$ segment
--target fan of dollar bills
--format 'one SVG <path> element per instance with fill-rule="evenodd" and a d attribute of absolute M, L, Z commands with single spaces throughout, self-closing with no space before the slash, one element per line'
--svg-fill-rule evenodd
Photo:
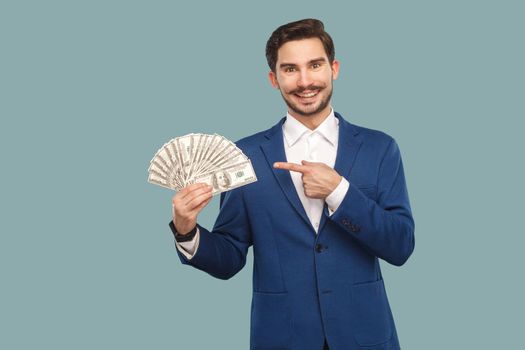
<path fill-rule="evenodd" d="M 211 135 L 207 134 L 194 133 L 172 139 L 161 147 L 150 162 L 148 182 L 178 191 L 188 185 L 195 183 L 205 183 L 213 187 L 212 194 L 216 194 L 257 181 L 256 175 L 252 166 L 251 162 L 235 144 L 222 136 L 215 134 Z"/>

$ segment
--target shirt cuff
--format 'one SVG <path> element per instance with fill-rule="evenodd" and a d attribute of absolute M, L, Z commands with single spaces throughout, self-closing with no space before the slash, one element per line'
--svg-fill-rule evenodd
<path fill-rule="evenodd" d="M 337 210 L 339 206 L 342 202 L 349 188 L 349 183 L 343 176 L 339 184 L 333 191 L 330 195 L 325 198 L 325 201 L 328 207 L 329 214 L 330 216 Z"/>
<path fill-rule="evenodd" d="M 191 241 L 181 242 L 175 241 L 176 246 L 179 251 L 180 252 L 189 260 L 191 260 L 196 253 L 198 248 L 199 242 L 200 232 L 198 226 L 196 229 L 196 233 L 194 237 Z"/>

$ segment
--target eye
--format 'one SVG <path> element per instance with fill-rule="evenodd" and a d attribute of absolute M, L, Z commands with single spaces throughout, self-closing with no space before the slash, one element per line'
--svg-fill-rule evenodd
<path fill-rule="evenodd" d="M 285 72 L 289 73 L 294 72 L 295 72 L 296 69 L 293 67 L 287 67 L 285 70 Z"/>
<path fill-rule="evenodd" d="M 322 66 L 318 63 L 313 63 L 312 66 L 313 69 L 316 69 L 321 67 Z"/>

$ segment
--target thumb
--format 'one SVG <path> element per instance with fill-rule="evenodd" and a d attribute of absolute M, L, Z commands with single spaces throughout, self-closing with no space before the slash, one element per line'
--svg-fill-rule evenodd
<path fill-rule="evenodd" d="M 303 160 L 301 161 L 302 165 L 310 165 L 314 164 L 314 162 L 306 161 L 307 160 Z"/>

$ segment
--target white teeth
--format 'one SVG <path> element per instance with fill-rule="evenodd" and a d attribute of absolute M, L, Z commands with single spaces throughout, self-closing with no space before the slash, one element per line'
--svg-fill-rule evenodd
<path fill-rule="evenodd" d="M 315 96 L 318 92 L 319 91 L 314 91 L 316 92 L 312 92 L 304 94 L 305 93 L 301 94 L 296 94 L 301 97 L 305 97 L 306 98 Z"/>

